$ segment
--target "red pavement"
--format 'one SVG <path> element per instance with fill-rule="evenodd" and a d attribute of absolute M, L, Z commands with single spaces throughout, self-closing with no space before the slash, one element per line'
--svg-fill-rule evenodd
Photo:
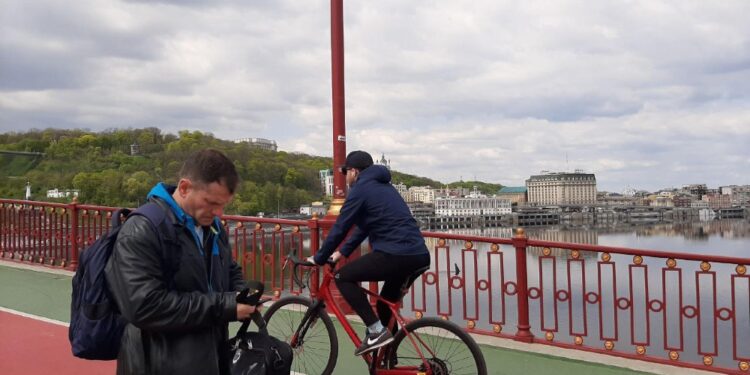
<path fill-rule="evenodd" d="M 115 374 L 116 361 L 91 361 L 79 359 L 73 356 L 71 352 L 67 334 L 68 327 L 0 311 L 0 375 L 29 375 L 54 373 L 60 375 Z"/>

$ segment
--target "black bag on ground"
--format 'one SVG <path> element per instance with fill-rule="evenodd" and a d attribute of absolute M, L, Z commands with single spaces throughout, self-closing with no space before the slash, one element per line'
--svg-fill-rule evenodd
<path fill-rule="evenodd" d="M 230 344 L 232 361 L 230 367 L 232 375 L 290 375 L 293 356 L 292 348 L 289 344 L 268 334 L 265 321 L 257 310 L 252 315 L 252 320 L 259 328 L 259 332 L 247 332 L 251 320 L 245 320 L 234 338 L 230 339 Z M 249 282 L 252 293 L 247 289 L 239 294 L 236 301 L 255 305 L 263 293 L 263 283 Z"/>

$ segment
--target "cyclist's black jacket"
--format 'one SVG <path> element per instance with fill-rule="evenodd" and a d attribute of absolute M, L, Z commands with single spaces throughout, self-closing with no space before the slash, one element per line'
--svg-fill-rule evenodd
<path fill-rule="evenodd" d="M 340 252 L 347 257 L 367 237 L 373 251 L 379 251 L 397 255 L 416 255 L 428 253 L 427 247 L 417 224 L 404 200 L 390 182 L 391 174 L 386 167 L 379 165 L 373 165 L 360 172 L 358 179 L 350 188 L 337 220 L 320 249 L 315 256 L 315 263 L 324 264 L 327 259 L 344 239 L 351 228 L 356 225 L 356 228 L 347 242 L 341 247 Z"/>
<path fill-rule="evenodd" d="M 204 248 L 200 250 L 191 219 L 177 205 L 171 197 L 172 188 L 159 183 L 148 196 L 162 207 L 175 225 L 178 246 L 168 246 L 172 253 L 162 257 L 158 238 L 147 218 L 136 216 L 124 222 L 106 270 L 108 286 L 123 316 L 128 322 L 122 341 L 117 363 L 117 374 L 226 374 L 231 360 L 226 342 L 228 338 L 228 322 L 236 320 L 236 292 L 245 286 L 240 267 L 232 259 L 229 243 L 217 219 L 212 226 L 213 230 L 205 231 Z M 166 280 L 162 260 L 173 260 L 177 262 L 173 280 Z"/>

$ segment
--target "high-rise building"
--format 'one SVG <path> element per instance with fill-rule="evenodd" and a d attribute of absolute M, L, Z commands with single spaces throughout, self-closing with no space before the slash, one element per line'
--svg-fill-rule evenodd
<path fill-rule="evenodd" d="M 526 182 L 529 204 L 534 205 L 587 205 L 596 203 L 596 179 L 594 174 L 583 173 L 577 170 L 575 173 L 557 172 L 531 176 Z"/>

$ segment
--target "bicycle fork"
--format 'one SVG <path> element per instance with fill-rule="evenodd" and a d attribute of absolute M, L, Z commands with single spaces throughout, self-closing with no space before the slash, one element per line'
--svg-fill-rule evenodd
<path fill-rule="evenodd" d="M 325 310 L 325 303 L 321 300 L 314 300 L 311 306 L 307 310 L 303 318 L 292 337 L 290 341 L 290 346 L 294 349 L 303 345 L 305 336 L 308 330 L 309 329 L 314 326 L 318 318 L 318 314 L 321 309 Z"/>

